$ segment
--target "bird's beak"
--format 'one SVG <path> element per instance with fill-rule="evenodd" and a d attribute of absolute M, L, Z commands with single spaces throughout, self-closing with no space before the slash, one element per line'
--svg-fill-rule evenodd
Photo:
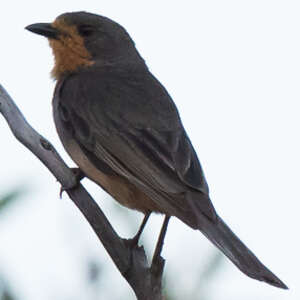
<path fill-rule="evenodd" d="M 24 28 L 32 32 L 46 37 L 52 39 L 58 39 L 59 33 L 59 31 L 50 24 L 52 23 L 34 23 L 36 24 L 32 24 Z"/>

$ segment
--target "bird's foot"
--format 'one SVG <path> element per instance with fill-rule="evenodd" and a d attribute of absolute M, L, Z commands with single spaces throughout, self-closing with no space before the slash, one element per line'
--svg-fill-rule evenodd
<path fill-rule="evenodd" d="M 59 195 L 61 199 L 62 197 L 63 192 L 64 192 L 73 188 L 77 186 L 84 177 L 86 176 L 83 171 L 79 168 L 71 168 L 71 170 L 75 176 L 76 180 L 76 184 L 72 187 L 70 188 L 66 188 L 62 186 L 60 189 L 60 192 Z"/>
<path fill-rule="evenodd" d="M 129 249 L 133 249 L 137 247 L 138 247 L 139 236 L 136 235 L 136 236 L 130 239 L 123 239 L 123 240 L 125 244 Z"/>

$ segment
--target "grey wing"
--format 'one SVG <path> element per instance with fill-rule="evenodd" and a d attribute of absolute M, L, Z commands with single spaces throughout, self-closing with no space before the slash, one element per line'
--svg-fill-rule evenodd
<path fill-rule="evenodd" d="M 208 187 L 202 169 L 192 145 L 184 130 L 175 106 L 168 94 L 158 82 L 154 80 L 152 89 L 159 89 L 159 100 L 154 99 L 152 92 L 151 97 L 147 94 L 149 79 L 146 83 L 147 89 L 138 89 L 122 82 L 114 81 L 114 89 L 107 89 L 107 85 L 112 81 L 94 82 L 88 78 L 84 81 L 75 79 L 75 83 L 68 82 L 77 89 L 70 94 L 70 85 L 67 89 L 67 81 L 61 96 L 61 110 L 69 116 L 68 123 L 74 133 L 74 137 L 84 151 L 88 152 L 95 164 L 99 161 L 103 161 L 116 173 L 126 178 L 149 196 L 161 209 L 164 213 L 177 216 L 192 227 L 197 227 L 199 215 L 203 214 L 211 219 L 216 219 L 216 214 L 208 195 Z M 116 96 L 122 94 L 122 98 Z"/>

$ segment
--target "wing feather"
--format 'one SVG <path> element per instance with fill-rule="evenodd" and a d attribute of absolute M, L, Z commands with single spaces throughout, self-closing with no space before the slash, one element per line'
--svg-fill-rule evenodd
<path fill-rule="evenodd" d="M 166 212 L 185 220 L 184 214 L 190 215 L 195 206 L 190 204 L 191 197 L 184 197 L 188 194 L 193 195 L 192 199 L 197 198 L 201 203 L 200 207 L 204 214 L 216 215 L 208 196 L 208 187 L 195 151 L 182 125 L 175 105 L 166 91 L 150 73 L 144 74 L 132 74 L 132 78 L 121 74 L 93 74 L 87 72 L 67 78 L 60 92 L 60 109 L 68 118 L 68 123 L 74 133 L 74 137 L 81 147 L 92 153 L 96 160 L 104 161 L 108 165 L 118 174 L 126 178 L 145 192 Z"/>

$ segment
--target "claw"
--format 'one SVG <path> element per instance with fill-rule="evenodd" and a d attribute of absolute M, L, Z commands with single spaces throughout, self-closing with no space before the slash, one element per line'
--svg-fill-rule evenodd
<path fill-rule="evenodd" d="M 64 192 L 71 189 L 76 187 L 85 176 L 84 172 L 79 168 L 71 168 L 71 170 L 75 176 L 76 180 L 76 184 L 72 187 L 66 188 L 62 186 L 61 186 L 59 194 L 60 200 L 62 197 L 63 192 Z"/>
<path fill-rule="evenodd" d="M 61 186 L 59 194 L 60 199 L 62 199 L 62 197 L 63 191 L 64 193 L 67 189 Z"/>
<path fill-rule="evenodd" d="M 72 171 L 76 178 L 77 183 L 79 184 L 80 181 L 86 176 L 83 171 L 79 168 L 71 168 L 71 172 Z"/>

